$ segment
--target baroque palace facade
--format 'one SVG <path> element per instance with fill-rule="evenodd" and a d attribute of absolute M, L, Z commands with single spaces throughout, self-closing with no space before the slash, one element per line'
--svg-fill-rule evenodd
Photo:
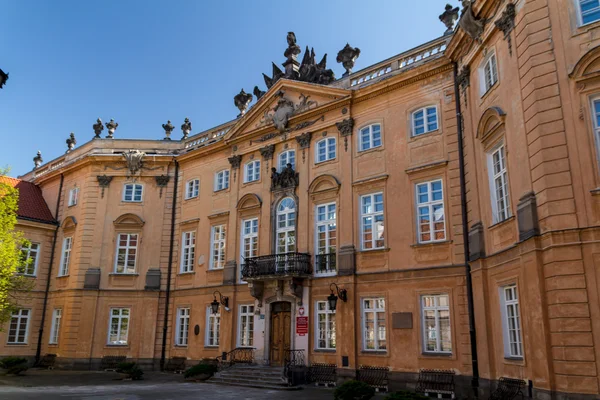
<path fill-rule="evenodd" d="M 77 148 L 71 136 L 67 153 L 45 164 L 38 153 L 33 170 L 18 179 L 2 178 L 20 189 L 19 228 L 32 243 L 25 253 L 34 261 L 24 273 L 36 280 L 36 288 L 0 335 L 0 355 L 39 356 L 56 353 L 58 366 L 95 369 L 103 356 L 126 356 L 149 368 L 160 368 L 170 357 L 186 357 L 189 364 L 239 348 L 253 348 L 255 362 L 282 366 L 294 351 L 306 364 L 335 363 L 339 380 L 353 377 L 360 365 L 389 367 L 392 389 L 413 381 L 420 368 L 452 369 L 458 374 L 459 391 L 467 393 L 474 384 L 486 393 L 502 376 L 527 380 L 526 392 L 538 398 L 595 398 L 599 395 L 600 331 L 600 196 L 600 2 L 596 0 L 464 0 L 461 10 L 449 6 L 440 18 L 449 29 L 444 36 L 354 73 L 350 70 L 361 51 L 348 45 L 337 56 L 347 70 L 340 80 L 306 48 L 304 55 L 290 32 L 282 70 L 274 64 L 272 77 L 265 75 L 266 93 L 256 86 L 253 96 L 243 91 L 233 100 L 241 113 L 236 119 L 195 135 L 187 119 L 182 126 L 183 138 L 171 140 L 173 124 L 164 124 L 165 140 L 119 140 L 116 121 L 94 124 L 95 137 Z"/>

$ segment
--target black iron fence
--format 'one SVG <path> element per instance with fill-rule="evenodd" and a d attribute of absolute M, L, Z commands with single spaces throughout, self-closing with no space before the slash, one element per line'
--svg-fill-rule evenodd
<path fill-rule="evenodd" d="M 336 253 L 330 253 L 328 254 L 322 254 L 316 255 L 315 266 L 315 274 L 322 274 L 335 273 L 337 270 L 336 257 Z"/>
<path fill-rule="evenodd" d="M 239 347 L 227 352 L 223 352 L 221 356 L 216 357 L 217 365 L 219 370 L 227 368 L 235 364 L 254 364 L 254 356 L 255 348 L 243 347 Z"/>
<path fill-rule="evenodd" d="M 337 381 L 337 364 L 317 363 L 312 363 L 308 371 L 308 381 L 318 384 L 334 385 Z"/>
<path fill-rule="evenodd" d="M 245 280 L 264 276 L 301 275 L 307 275 L 311 274 L 311 256 L 307 253 L 295 253 L 274 254 L 249 258 L 245 259 L 242 265 L 242 276 Z"/>
<path fill-rule="evenodd" d="M 357 371 L 357 380 L 364 382 L 373 387 L 382 390 L 387 390 L 389 381 L 389 368 L 387 367 L 367 366 L 361 365 Z"/>

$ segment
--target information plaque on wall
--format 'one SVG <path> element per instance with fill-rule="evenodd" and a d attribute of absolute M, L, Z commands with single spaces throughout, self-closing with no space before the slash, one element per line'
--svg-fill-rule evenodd
<path fill-rule="evenodd" d="M 296 334 L 300 336 L 305 336 L 308 332 L 308 317 L 300 316 L 297 317 L 296 326 Z"/>

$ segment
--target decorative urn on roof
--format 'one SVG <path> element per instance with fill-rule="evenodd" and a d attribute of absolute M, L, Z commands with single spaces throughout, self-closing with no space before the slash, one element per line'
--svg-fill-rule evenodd
<path fill-rule="evenodd" d="M 41 155 L 41 151 L 38 151 L 36 156 L 33 159 L 34 165 L 34 169 L 36 169 L 40 167 L 43 162 L 42 156 Z"/>
<path fill-rule="evenodd" d="M 439 16 L 440 21 L 445 25 L 447 29 L 444 33 L 444 35 L 448 35 L 453 33 L 454 24 L 458 17 L 459 11 L 459 7 L 453 8 L 451 4 L 447 4 L 445 8 L 445 12 Z"/>
<path fill-rule="evenodd" d="M 170 136 L 175 127 L 172 125 L 170 119 L 169 121 L 168 119 L 167 124 L 162 124 L 162 126 L 165 132 L 165 138 L 162 140 L 171 140 Z"/>
<path fill-rule="evenodd" d="M 105 124 L 109 134 L 105 137 L 111 139 L 113 138 L 113 135 L 118 126 L 118 123 L 115 122 L 114 119 L 110 119 L 110 121 L 109 122 Z"/>
<path fill-rule="evenodd" d="M 76 144 L 75 134 L 72 132 L 71 131 L 70 136 L 66 141 L 68 148 L 66 152 L 68 153 L 73 150 Z"/>
<path fill-rule="evenodd" d="M 183 133 L 183 138 L 181 139 L 187 139 L 188 135 L 191 133 L 192 129 L 192 125 L 190 120 L 186 117 L 183 124 L 181 125 L 181 129 Z"/>
<path fill-rule="evenodd" d="M 338 52 L 336 60 L 337 62 L 342 64 L 346 71 L 342 76 L 347 76 L 351 73 L 356 61 L 360 54 L 360 49 L 351 47 L 348 43 L 343 49 Z"/>
<path fill-rule="evenodd" d="M 253 98 L 252 94 L 246 93 L 243 88 L 238 95 L 237 94 L 234 98 L 234 102 L 235 106 L 239 109 L 240 113 L 237 117 L 239 118 L 245 114 L 249 105 Z"/>
<path fill-rule="evenodd" d="M 104 128 L 102 120 L 99 118 L 98 117 L 96 124 L 93 125 L 93 127 L 95 135 L 94 139 L 99 139 L 101 138 L 101 134 Z"/>

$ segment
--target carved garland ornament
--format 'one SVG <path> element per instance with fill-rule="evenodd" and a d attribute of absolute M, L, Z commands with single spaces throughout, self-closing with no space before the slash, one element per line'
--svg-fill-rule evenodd
<path fill-rule="evenodd" d="M 304 164 L 305 162 L 305 152 L 307 148 L 310 148 L 310 143 L 312 136 L 312 132 L 306 132 L 296 137 L 296 140 L 302 150 L 302 160 Z"/>
<path fill-rule="evenodd" d="M 512 44 L 511 33 L 515 26 L 515 20 L 516 12 L 514 3 L 509 3 L 499 19 L 495 23 L 496 27 L 504 33 L 504 39 L 507 40 L 508 45 L 509 53 L 512 57 Z"/>
<path fill-rule="evenodd" d="M 354 119 L 351 117 L 348 118 L 343 120 L 344 121 L 338 122 L 337 121 L 336 126 L 341 136 L 344 137 L 345 150 L 347 153 L 348 145 L 348 136 L 351 136 L 353 131 L 354 123 Z"/>

